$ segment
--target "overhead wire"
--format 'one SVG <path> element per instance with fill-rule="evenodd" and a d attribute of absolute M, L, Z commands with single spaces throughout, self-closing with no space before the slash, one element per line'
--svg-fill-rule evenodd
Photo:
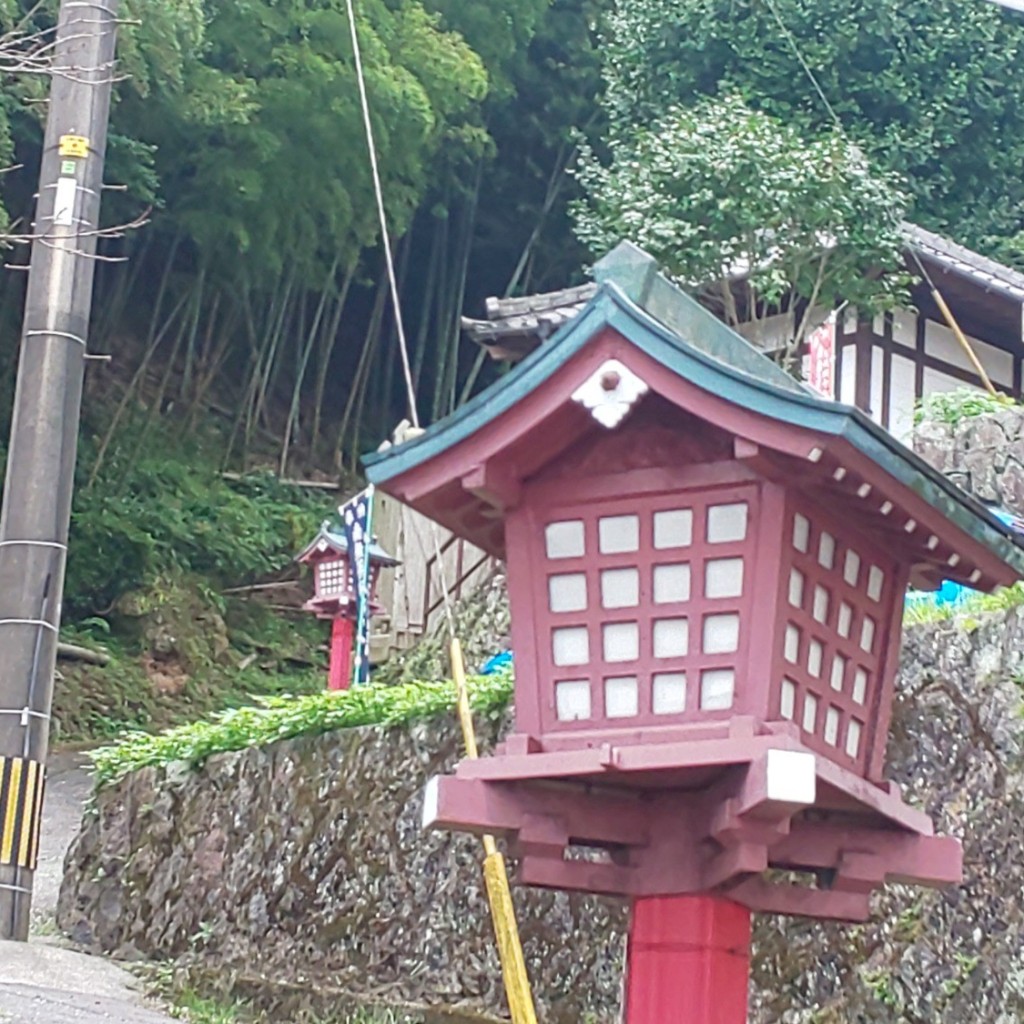
<path fill-rule="evenodd" d="M 360 44 L 356 24 L 353 0 L 346 0 L 353 52 L 364 127 L 366 134 L 377 209 L 399 345 L 408 397 L 410 416 L 414 428 L 420 428 L 413 377 L 401 308 L 393 255 L 386 213 L 377 152 L 367 92 Z"/>
<path fill-rule="evenodd" d="M 841 120 L 828 99 L 817 77 L 802 53 L 795 37 L 786 25 L 779 12 L 774 0 L 766 0 L 767 5 L 787 40 L 797 59 L 832 119 L 841 132 L 845 133 Z"/>
<path fill-rule="evenodd" d="M 362 59 L 361 46 L 356 25 L 354 0 L 346 0 L 351 39 L 364 128 L 369 156 L 376 204 L 395 319 L 410 420 L 417 433 L 421 429 L 407 337 L 404 327 L 400 297 L 393 257 L 382 182 Z M 432 523 L 432 534 L 444 609 L 450 640 L 456 640 L 456 633 L 451 594 L 436 525 Z"/>
<path fill-rule="evenodd" d="M 482 840 L 485 856 L 483 868 L 486 889 L 497 940 L 507 1001 L 514 1024 L 538 1024 L 509 886 L 507 867 L 493 835 L 483 835 Z M 413 378 L 387 221 L 386 210 L 355 16 L 353 0 L 346 0 L 357 79 L 374 189 L 408 400 L 410 420 L 415 431 L 421 433 Z M 476 759 L 478 752 L 462 649 L 456 630 L 451 592 L 436 522 L 430 524 L 450 644 L 453 679 L 456 687 L 457 709 L 468 759 Z"/>

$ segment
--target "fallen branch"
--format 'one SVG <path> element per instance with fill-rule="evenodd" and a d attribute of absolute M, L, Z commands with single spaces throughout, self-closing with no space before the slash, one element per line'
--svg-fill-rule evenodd
<path fill-rule="evenodd" d="M 266 607 L 268 610 L 278 612 L 287 615 L 294 615 L 304 617 L 309 613 L 299 606 L 292 606 L 277 604 L 267 604 Z"/>
<path fill-rule="evenodd" d="M 111 660 L 109 654 L 60 641 L 57 646 L 57 652 L 58 658 L 80 661 L 99 666 L 107 666 Z"/>
<path fill-rule="evenodd" d="M 294 587 L 301 584 L 299 580 L 294 579 L 292 580 L 286 580 L 234 587 L 225 589 L 221 592 L 223 596 L 237 595 L 246 594 L 270 590 L 283 589 Z"/>
<path fill-rule="evenodd" d="M 330 491 L 338 491 L 342 488 L 340 482 L 330 481 L 320 481 L 280 478 L 270 474 L 279 483 L 283 485 L 309 489 L 316 489 Z M 223 479 L 236 482 L 243 481 L 253 474 L 244 474 L 232 471 L 225 471 L 220 474 Z"/>

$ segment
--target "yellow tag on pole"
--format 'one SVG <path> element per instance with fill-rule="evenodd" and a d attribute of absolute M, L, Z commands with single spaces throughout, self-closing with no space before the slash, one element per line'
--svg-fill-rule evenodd
<path fill-rule="evenodd" d="M 63 158 L 71 158 L 84 159 L 88 157 L 90 149 L 90 141 L 88 137 L 78 135 L 68 134 L 60 136 L 59 143 L 59 155 Z"/>

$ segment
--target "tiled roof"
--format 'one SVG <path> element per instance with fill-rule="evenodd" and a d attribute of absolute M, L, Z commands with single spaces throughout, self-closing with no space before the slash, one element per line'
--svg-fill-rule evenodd
<path fill-rule="evenodd" d="M 565 326 L 551 345 L 543 345 L 473 400 L 408 443 L 363 457 L 370 481 L 381 486 L 444 455 L 498 419 L 570 362 L 604 327 L 612 327 L 624 340 L 676 375 L 767 420 L 849 444 L 878 467 L 905 493 L 915 494 L 1020 575 L 1024 575 L 1024 539 L 857 409 L 815 395 L 658 271 L 654 258 L 628 243 L 623 243 L 595 266 L 597 289 L 581 314 Z"/>
<path fill-rule="evenodd" d="M 486 346 L 499 339 L 503 341 L 513 335 L 529 335 L 544 340 L 577 315 L 596 292 L 596 284 L 585 285 L 521 298 L 488 299 L 486 305 L 487 319 L 462 318 L 462 326 L 472 340 Z"/>
<path fill-rule="evenodd" d="M 577 316 L 598 290 L 594 283 L 520 298 L 487 299 L 485 319 L 462 318 L 462 327 L 470 339 L 490 350 L 496 358 L 520 358 Z M 903 225 L 903 232 L 908 244 L 922 259 L 969 279 L 989 291 L 997 292 L 1017 301 L 1024 302 L 1024 274 L 920 227 L 908 223 Z"/>
<path fill-rule="evenodd" d="M 330 548 L 339 554 L 348 554 L 348 542 L 341 527 L 334 524 L 329 520 L 324 520 L 316 536 L 296 557 L 296 561 L 301 561 L 313 552 L 321 541 L 325 541 Z M 395 566 L 402 563 L 386 552 L 375 539 L 370 543 L 369 552 L 372 562 L 385 566 Z"/>
<path fill-rule="evenodd" d="M 934 261 L 950 271 L 972 279 L 988 290 L 999 292 L 1017 301 L 1024 301 L 1024 274 L 979 254 L 965 247 L 915 225 L 905 224 L 903 228 L 905 237 L 910 245 L 921 257 Z"/>

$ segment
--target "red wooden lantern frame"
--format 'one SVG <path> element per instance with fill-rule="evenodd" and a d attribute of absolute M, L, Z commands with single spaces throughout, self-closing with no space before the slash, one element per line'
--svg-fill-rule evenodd
<path fill-rule="evenodd" d="M 407 445 L 367 460 L 374 483 L 497 556 L 507 555 L 516 669 L 516 728 L 491 757 L 461 763 L 453 775 L 434 779 L 425 793 L 425 825 L 501 835 L 511 843 L 525 884 L 629 896 L 635 901 L 635 948 L 652 951 L 661 910 L 674 901 L 708 909 L 708 953 L 700 961 L 731 973 L 728 945 L 749 909 L 846 920 L 867 918 L 870 892 L 892 879 L 938 886 L 960 880 L 962 855 L 957 840 L 935 836 L 931 821 L 882 778 L 905 588 L 953 578 L 985 590 L 1024 575 L 1024 550 L 1000 524 L 857 412 L 805 393 L 777 367 L 658 275 L 649 257 L 625 245 L 598 267 L 602 288 L 569 327 L 467 408 Z M 629 1011 L 631 1024 L 686 1018 L 687 1003 L 666 983 L 658 1016 Z M 657 683 L 686 673 L 685 698 Z M 659 516 L 675 524 L 675 547 L 658 535 Z M 689 566 L 689 592 L 677 567 Z M 657 569 L 670 589 L 657 591 Z M 630 1007 L 640 983 L 630 979 Z"/>
<path fill-rule="evenodd" d="M 759 537 L 760 488 L 746 480 L 730 482 L 717 473 L 719 485 L 708 491 L 706 475 L 698 466 L 676 472 L 673 487 L 660 478 L 652 491 L 635 490 L 627 499 L 603 480 L 575 495 L 572 504 L 558 504 L 560 485 L 530 488 L 523 510 L 509 516 L 509 543 L 527 554 L 508 565 L 512 606 L 527 613 L 513 617 L 513 647 L 530 653 L 516 662 L 524 701 L 517 705 L 517 728 L 535 735 L 629 728 L 657 729 L 682 722 L 729 718 L 743 704 L 757 567 L 754 555 Z M 711 544 L 703 540 L 708 509 L 738 505 L 746 511 L 747 535 L 742 540 Z M 571 723 L 558 718 L 556 704 L 557 686 L 582 676 L 590 683 L 593 715 Z M 579 557 L 549 559 L 545 550 L 546 527 L 563 522 L 580 522 L 585 532 L 585 553 Z M 587 666 L 560 666 L 554 662 L 553 640 L 562 629 L 586 629 L 592 655 Z M 605 681 L 637 676 L 638 713 L 610 719 L 603 708 Z M 707 616 L 735 616 L 738 625 L 736 649 L 705 654 L 701 638 Z M 700 705 L 702 673 L 735 671 L 733 691 L 741 697 L 714 711 Z M 657 713 L 654 707 L 655 676 L 687 673 L 685 707 L 674 713 Z M 704 581 L 708 564 L 737 563 L 751 567 L 738 592 L 722 591 L 722 596 L 707 596 Z M 550 610 L 552 582 L 571 575 L 586 579 L 587 607 L 559 612 Z M 672 547 L 656 547 L 655 525 L 674 512 L 689 513 L 692 541 Z M 636 522 L 637 544 L 635 550 L 602 551 L 600 526 L 621 519 Z M 633 595 L 613 599 L 614 574 L 626 574 L 635 572 L 636 602 L 624 604 Z M 635 626 L 635 658 L 616 652 L 610 661 L 605 650 L 619 634 L 628 646 L 628 631 Z M 688 587 L 681 578 L 660 583 L 665 569 L 688 573 Z M 658 657 L 659 644 L 673 653 Z"/>

